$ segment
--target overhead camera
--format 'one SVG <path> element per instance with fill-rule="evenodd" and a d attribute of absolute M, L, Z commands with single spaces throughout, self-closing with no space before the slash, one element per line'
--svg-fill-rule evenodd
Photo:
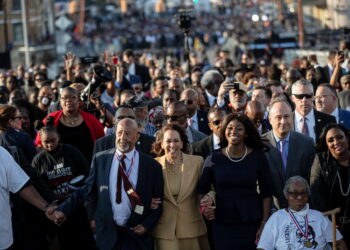
<path fill-rule="evenodd" d="M 188 33 L 190 30 L 191 26 L 191 22 L 196 20 L 196 17 L 192 16 L 192 9 L 186 8 L 182 8 L 184 9 L 179 9 L 177 15 L 177 22 L 179 27 L 186 33 Z"/>

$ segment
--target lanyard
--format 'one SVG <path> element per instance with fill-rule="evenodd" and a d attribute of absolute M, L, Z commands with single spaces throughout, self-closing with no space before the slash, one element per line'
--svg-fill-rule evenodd
<path fill-rule="evenodd" d="M 301 228 L 301 227 L 299 223 L 292 212 L 291 213 L 290 209 L 287 209 L 288 212 L 294 223 L 297 227 L 298 229 L 305 238 L 308 239 L 308 218 L 307 214 L 304 218 L 305 222 L 305 233 Z"/>
<path fill-rule="evenodd" d="M 125 173 L 128 178 L 129 178 L 130 175 L 134 164 L 134 160 L 136 155 L 136 149 L 134 152 L 133 158 L 132 156 L 130 167 L 124 170 Z M 121 156 L 118 156 L 116 153 L 115 156 L 120 163 L 121 160 Z"/>

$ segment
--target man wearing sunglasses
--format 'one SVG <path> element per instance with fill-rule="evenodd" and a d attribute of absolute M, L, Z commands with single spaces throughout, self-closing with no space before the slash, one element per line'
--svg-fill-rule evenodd
<path fill-rule="evenodd" d="M 208 113 L 208 123 L 209 127 L 212 132 L 208 137 L 202 140 L 197 142 L 192 145 L 193 153 L 194 155 L 198 155 L 203 157 L 203 159 L 206 159 L 210 152 L 217 149 L 220 149 L 220 131 L 222 123 L 222 122 L 227 114 L 225 110 L 222 108 L 211 108 Z"/>
<path fill-rule="evenodd" d="M 205 134 L 188 126 L 187 117 L 188 119 L 188 114 L 186 105 L 182 102 L 178 101 L 179 102 L 174 102 L 169 105 L 166 111 L 166 115 L 165 118 L 168 124 L 176 124 L 183 128 L 188 138 L 189 143 L 191 144 L 195 142 L 199 141 L 207 137 Z"/>
<path fill-rule="evenodd" d="M 199 96 L 195 89 L 186 89 L 182 92 L 181 96 L 180 101 L 183 101 L 187 107 L 188 113 L 188 125 L 193 128 L 207 135 L 209 135 L 211 132 L 208 126 L 207 112 L 205 111 L 199 110 L 199 106 L 198 102 L 199 100 Z"/>
<path fill-rule="evenodd" d="M 312 83 L 306 80 L 299 80 L 292 84 L 292 100 L 295 104 L 294 119 L 294 128 L 296 132 L 302 133 L 309 136 L 317 143 L 323 127 L 330 123 L 336 123 L 335 117 L 318 111 L 314 109 L 313 104 L 314 97 L 313 94 L 313 87 Z"/>
<path fill-rule="evenodd" d="M 136 150 L 146 154 L 151 155 L 151 145 L 152 145 L 154 141 L 154 137 L 149 136 L 145 134 L 139 133 L 139 138 L 135 146 Z M 98 153 L 98 152 L 113 148 L 115 147 L 115 134 L 113 134 L 98 139 L 95 143 L 94 154 Z M 123 105 L 119 107 L 118 108 L 115 114 L 114 123 L 114 125 L 115 129 L 120 120 L 127 118 L 135 120 L 136 118 L 135 113 L 131 107 L 124 105 Z"/>

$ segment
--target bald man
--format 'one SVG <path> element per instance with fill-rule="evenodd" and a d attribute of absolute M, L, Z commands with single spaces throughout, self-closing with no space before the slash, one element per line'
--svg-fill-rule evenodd
<path fill-rule="evenodd" d="M 184 102 L 187 108 L 188 113 L 188 117 L 187 121 L 189 126 L 207 135 L 211 134 L 208 124 L 207 112 L 205 111 L 199 110 L 199 95 L 197 91 L 193 89 L 189 88 L 183 91 L 181 95 L 180 101 Z"/>
<path fill-rule="evenodd" d="M 179 126 L 183 128 L 188 138 L 189 143 L 191 144 L 195 142 L 199 141 L 207 137 L 205 134 L 197 130 L 192 128 L 191 126 L 188 126 L 188 113 L 187 108 L 184 102 L 178 101 L 179 102 L 174 102 L 169 105 L 166 111 L 166 117 L 167 123 L 171 124 L 172 123 L 178 124 Z"/>
<path fill-rule="evenodd" d="M 87 197 L 86 204 L 89 219 L 96 228 L 96 244 L 98 249 L 115 250 L 131 250 L 154 249 L 152 237 L 150 233 L 158 222 L 162 212 L 162 206 L 159 206 L 155 209 L 151 209 L 151 202 L 152 198 L 162 198 L 164 187 L 162 169 L 160 165 L 152 158 L 134 149 L 138 138 L 138 126 L 134 119 L 124 118 L 118 124 L 116 130 L 116 135 L 115 148 L 97 153 L 93 160 L 91 170 L 84 189 Z M 61 205 L 58 209 L 68 216 L 72 213 L 68 206 Z"/>
<path fill-rule="evenodd" d="M 250 101 L 249 103 L 248 101 L 245 111 L 245 113 L 252 122 L 253 122 L 259 133 L 261 135 L 271 130 L 271 126 L 268 121 L 269 120 L 264 119 L 265 109 L 264 105 L 259 101 Z"/>

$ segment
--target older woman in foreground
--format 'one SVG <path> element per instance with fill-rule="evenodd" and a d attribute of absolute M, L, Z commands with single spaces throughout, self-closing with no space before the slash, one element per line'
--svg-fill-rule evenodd
<path fill-rule="evenodd" d="M 262 233 L 258 246 L 258 250 L 282 250 L 289 249 L 293 250 L 306 249 L 315 249 L 319 250 L 324 249 L 331 249 L 330 244 L 332 241 L 332 225 L 328 218 L 324 216 L 321 212 L 315 210 L 309 209 L 308 201 L 310 194 L 310 188 L 306 180 L 299 176 L 293 176 L 287 180 L 283 191 L 289 207 L 278 211 L 271 216 L 267 222 Z M 339 231 L 337 230 L 336 235 L 337 245 L 337 249 L 344 250 L 348 249 Z"/>

